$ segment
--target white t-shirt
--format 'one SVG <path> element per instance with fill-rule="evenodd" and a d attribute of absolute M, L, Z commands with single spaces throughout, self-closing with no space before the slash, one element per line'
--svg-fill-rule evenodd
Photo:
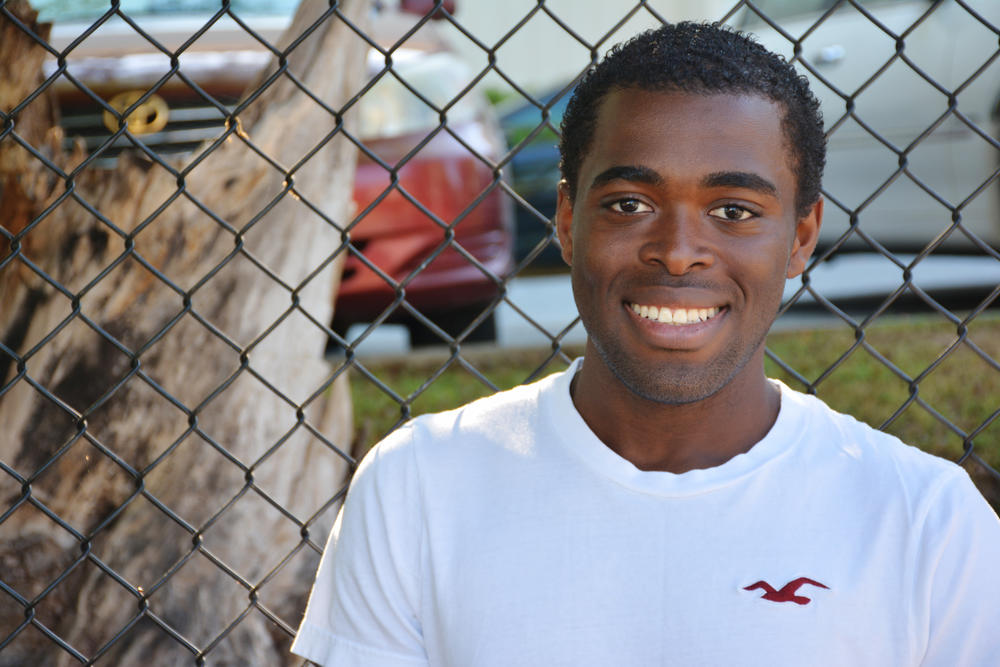
<path fill-rule="evenodd" d="M 959 466 L 923 453 L 781 384 L 781 408 L 775 425 L 755 447 L 717 467 L 678 474 L 640 470 L 598 441 L 574 408 L 568 388 L 578 362 L 566 372 L 440 414 L 418 417 L 382 441 L 361 463 L 324 555 L 293 651 L 323 665 L 371 667 L 565 667 L 741 665 L 752 666 L 1000 666 L 1000 522 Z"/>

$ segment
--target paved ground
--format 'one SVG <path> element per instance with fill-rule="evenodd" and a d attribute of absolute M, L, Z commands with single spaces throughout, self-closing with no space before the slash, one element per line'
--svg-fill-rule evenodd
<path fill-rule="evenodd" d="M 551 345 L 551 339 L 542 329 L 553 335 L 563 334 L 562 340 L 569 343 L 583 343 L 586 334 L 579 323 L 572 325 L 577 315 L 567 274 L 514 279 L 509 286 L 508 301 L 518 307 L 504 303 L 497 310 L 497 343 L 502 347 L 518 348 Z M 810 273 L 810 286 L 826 298 L 836 302 L 874 302 L 897 289 L 903 282 L 903 269 L 881 255 L 843 255 L 819 266 Z M 984 294 L 1000 284 L 1000 261 L 987 257 L 942 256 L 925 259 L 916 266 L 913 273 L 913 283 L 934 295 L 943 294 L 949 298 L 966 293 Z M 841 321 L 829 313 L 815 311 L 816 302 L 810 294 L 804 294 L 793 308 L 775 323 L 776 330 L 836 325 Z M 358 350 L 364 356 L 397 355 L 409 350 L 406 330 L 400 325 L 387 325 L 374 332 Z M 789 298 L 802 287 L 801 280 L 788 282 L 784 295 Z M 357 335 L 363 328 L 356 327 L 347 333 L 349 338 Z M 901 255 L 901 260 L 908 263 L 913 257 Z"/>

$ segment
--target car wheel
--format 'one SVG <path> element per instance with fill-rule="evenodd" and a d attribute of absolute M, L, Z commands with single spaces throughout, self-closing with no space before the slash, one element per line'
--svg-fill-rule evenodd
<path fill-rule="evenodd" d="M 328 357 L 340 357 L 344 356 L 345 348 L 337 342 L 334 337 L 328 335 L 324 355 Z M 333 332 L 342 339 L 346 337 L 350 323 L 336 318 L 335 317 L 330 326 Z"/>
<path fill-rule="evenodd" d="M 464 331 L 486 308 L 488 304 L 479 304 L 449 310 L 425 313 L 428 319 L 432 321 L 452 337 L 456 337 Z M 411 319 L 407 322 L 410 338 L 411 348 L 445 344 L 447 342 L 429 328 L 419 321 Z M 496 338 L 496 329 L 495 312 L 491 311 L 476 328 L 465 337 L 462 342 L 494 342 Z"/>

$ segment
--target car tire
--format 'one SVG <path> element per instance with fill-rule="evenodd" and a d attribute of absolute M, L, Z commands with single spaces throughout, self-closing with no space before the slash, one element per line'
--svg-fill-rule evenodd
<path fill-rule="evenodd" d="M 479 304 L 442 311 L 425 313 L 426 317 L 451 336 L 457 337 L 478 317 L 482 314 L 489 304 Z M 406 324 L 409 332 L 411 348 L 447 344 L 445 340 L 421 322 L 411 318 Z M 481 343 L 496 342 L 496 323 L 495 312 L 491 311 L 478 326 L 463 339 L 462 343 Z"/>

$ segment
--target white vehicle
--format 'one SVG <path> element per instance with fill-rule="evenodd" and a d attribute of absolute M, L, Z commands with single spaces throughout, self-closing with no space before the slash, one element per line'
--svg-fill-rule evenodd
<path fill-rule="evenodd" d="M 1000 27 L 1000 0 L 965 0 L 968 10 L 955 0 L 859 0 L 856 4 L 835 0 L 758 0 L 754 2 L 768 22 L 748 10 L 735 19 L 742 29 L 756 34 L 766 47 L 792 58 L 798 40 L 799 65 L 821 102 L 829 139 L 824 188 L 827 198 L 821 243 L 825 248 L 842 240 L 846 249 L 870 249 L 873 242 L 895 250 L 918 251 L 939 239 L 947 251 L 972 251 L 986 243 L 1000 250 L 1000 108 L 1000 54 L 997 31 Z M 952 228 L 953 210 L 968 233 Z M 856 215 L 857 229 L 851 229 L 851 215 Z"/>

